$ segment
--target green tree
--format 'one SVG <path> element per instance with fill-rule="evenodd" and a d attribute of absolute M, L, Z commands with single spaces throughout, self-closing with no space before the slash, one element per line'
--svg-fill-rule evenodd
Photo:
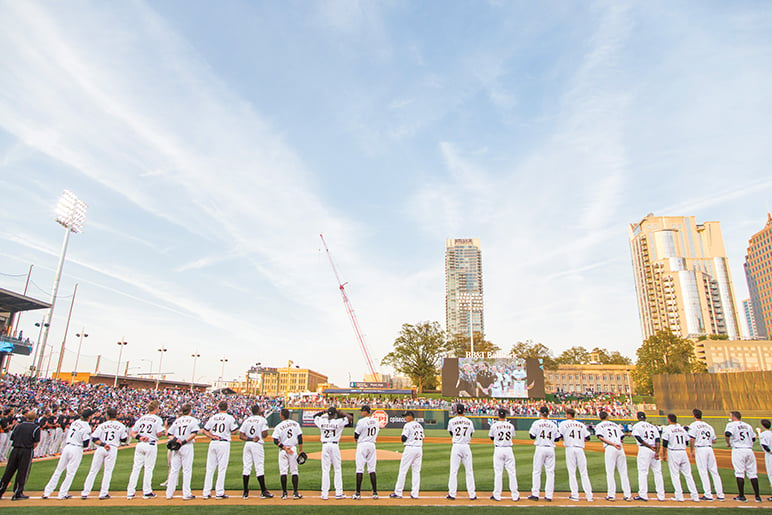
<path fill-rule="evenodd" d="M 452 349 L 451 352 L 456 357 L 465 357 L 467 352 L 471 352 L 471 348 L 468 335 L 456 334 L 451 342 Z M 475 345 L 474 346 L 475 352 L 497 352 L 501 350 L 498 346 L 489 341 L 484 339 L 483 335 L 479 332 L 474 332 L 473 335 Z"/>
<path fill-rule="evenodd" d="M 441 360 L 451 348 L 450 343 L 446 342 L 445 333 L 438 322 L 430 322 L 426 321 L 415 324 L 403 324 L 399 335 L 394 342 L 394 349 L 382 359 L 381 364 L 392 366 L 396 371 L 409 377 L 420 393 L 425 389 L 435 389 L 437 385 L 437 377 L 440 372 L 440 366 Z"/>
<path fill-rule="evenodd" d="M 541 359 L 545 369 L 556 369 L 557 365 L 556 361 L 553 357 L 551 352 L 548 347 L 540 343 L 535 343 L 531 340 L 526 340 L 528 341 L 515 343 L 512 348 L 511 353 L 515 358 L 526 359 L 530 358 Z"/>
<path fill-rule="evenodd" d="M 632 365 L 632 361 L 629 357 L 624 356 L 618 351 L 609 352 L 607 349 L 595 347 L 590 353 L 594 358 L 597 357 L 598 363 L 603 364 L 628 365 Z"/>
<path fill-rule="evenodd" d="M 591 361 L 590 356 L 590 352 L 585 348 L 581 346 L 575 346 L 563 351 L 555 361 L 559 364 L 574 365 L 588 364 Z"/>
<path fill-rule="evenodd" d="M 637 351 L 637 361 L 631 375 L 636 384 L 636 390 L 638 394 L 649 395 L 653 394 L 652 376 L 656 374 L 671 374 L 700 373 L 707 372 L 706 365 L 697 359 L 694 350 L 694 345 L 690 340 L 679 337 L 667 330 L 660 330 L 643 342 L 642 346 Z"/>

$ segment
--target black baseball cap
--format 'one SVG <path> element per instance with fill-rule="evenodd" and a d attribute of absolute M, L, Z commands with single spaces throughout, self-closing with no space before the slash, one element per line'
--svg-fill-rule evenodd
<path fill-rule="evenodd" d="M 330 416 L 335 416 L 337 412 L 336 408 L 334 407 L 329 407 L 327 410 L 327 414 Z"/>
<path fill-rule="evenodd" d="M 361 407 L 361 411 L 364 412 L 370 413 L 371 411 L 370 407 L 368 405 L 364 405 Z"/>
<path fill-rule="evenodd" d="M 636 415 L 638 420 L 641 421 L 646 420 L 646 416 L 645 412 L 642 411 L 638 411 Z"/>
<path fill-rule="evenodd" d="M 539 410 L 540 414 L 544 415 L 548 415 L 549 413 L 549 409 L 547 406 L 543 406 L 539 408 Z"/>
<path fill-rule="evenodd" d="M 456 405 L 456 413 L 459 414 L 463 414 L 465 411 L 465 406 L 462 404 L 460 403 Z"/>
<path fill-rule="evenodd" d="M 499 409 L 498 410 L 498 416 L 501 418 L 506 418 L 508 414 L 508 412 L 506 409 L 502 408 L 501 408 Z"/>
<path fill-rule="evenodd" d="M 407 411 L 402 414 L 403 417 L 409 416 L 415 418 L 414 413 L 411 411 Z"/>

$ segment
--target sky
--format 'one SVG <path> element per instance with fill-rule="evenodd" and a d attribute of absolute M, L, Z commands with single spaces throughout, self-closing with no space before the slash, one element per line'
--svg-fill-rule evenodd
<path fill-rule="evenodd" d="M 0 287 L 21 292 L 33 264 L 28 296 L 49 301 L 64 231 L 53 219 L 57 199 L 66 188 L 89 205 L 83 232 L 71 236 L 48 342 L 58 352 L 72 305 L 63 369 L 71 371 L 83 331 L 79 368 L 115 373 L 121 339 L 130 374 L 161 372 L 179 382 L 242 378 L 251 365 L 286 366 L 287 361 L 322 372 L 338 385 L 362 379 L 367 370 L 319 234 L 324 236 L 376 362 L 390 351 L 403 323 L 444 320 L 444 239 L 480 238 L 482 244 L 486 338 L 504 349 L 526 339 L 544 343 L 556 354 L 574 345 L 606 347 L 632 357 L 641 340 L 627 229 L 647 215 L 687 215 L 721 224 L 739 307 L 748 294 L 742 267 L 749 237 L 764 226 L 772 205 L 772 3 L 759 1 L 523 2 L 299 1 L 277 2 L 168 0 L 115 2 L 0 1 Z M 19 327 L 35 341 L 43 311 L 23 314 Z M 13 358 L 12 371 L 27 369 L 30 358 Z"/>

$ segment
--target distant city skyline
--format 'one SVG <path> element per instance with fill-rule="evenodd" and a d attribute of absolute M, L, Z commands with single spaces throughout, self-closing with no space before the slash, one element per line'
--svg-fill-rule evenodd
<path fill-rule="evenodd" d="M 288 360 L 322 373 L 339 386 L 368 372 L 318 235 L 323 232 L 376 362 L 390 351 L 403 323 L 445 320 L 443 240 L 455 236 L 479 238 L 483 246 L 486 338 L 503 349 L 530 338 L 558 353 L 574 345 L 609 348 L 634 358 L 642 337 L 626 226 L 648 214 L 693 216 L 702 221 L 720 221 L 737 303 L 749 297 L 742 271 L 748 242 L 772 208 L 772 94 L 772 4 L 763 2 L 693 2 L 669 4 L 630 1 L 586 3 L 444 2 L 208 2 L 202 1 L 68 2 L 0 0 L 0 60 L 6 73 L 0 73 L 0 186 L 4 222 L 0 226 L 0 287 L 22 292 L 30 264 L 34 265 L 29 295 L 48 301 L 63 237 L 53 211 L 62 190 L 69 189 L 88 205 L 83 232 L 71 239 L 47 344 L 61 346 L 73 291 L 78 284 L 62 367 L 73 368 L 79 330 L 86 328 L 78 368 L 114 373 L 121 348 L 130 373 L 158 373 L 162 348 L 168 349 L 162 365 L 170 380 L 241 378 L 252 365 L 284 367 Z M 23 314 L 20 328 L 35 341 L 42 312 Z M 11 371 L 25 370 L 30 360 L 13 358 Z"/>
<path fill-rule="evenodd" d="M 765 226 L 750 237 L 744 264 L 744 268 L 750 299 L 752 320 L 755 325 L 755 333 L 757 337 L 768 338 L 772 327 L 772 214 L 768 213 Z"/>
<path fill-rule="evenodd" d="M 481 241 L 476 238 L 451 238 L 445 240 L 445 292 L 446 330 L 448 338 L 454 338 L 458 336 L 470 337 L 470 324 L 472 333 L 479 333 L 485 336 L 484 313 L 484 289 Z"/>

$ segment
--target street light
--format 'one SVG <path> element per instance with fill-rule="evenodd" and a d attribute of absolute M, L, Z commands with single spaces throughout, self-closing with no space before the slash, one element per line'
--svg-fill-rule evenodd
<path fill-rule="evenodd" d="M 38 355 L 40 352 L 41 334 L 42 336 L 43 327 L 47 327 L 49 324 L 45 322 L 45 316 L 41 321 L 34 324 L 35 326 L 40 328 L 36 346 L 35 353 L 33 359 L 32 365 L 30 365 L 30 375 L 36 375 L 36 363 Z"/>
<path fill-rule="evenodd" d="M 228 361 L 228 359 L 226 358 L 222 358 L 219 360 L 222 364 L 221 369 L 220 383 L 221 381 L 221 388 L 224 387 L 224 369 L 225 365 Z"/>
<path fill-rule="evenodd" d="M 193 359 L 193 370 L 191 378 L 191 391 L 193 391 L 195 381 L 195 377 L 196 361 L 201 355 L 199 353 L 195 353 L 191 355 Z"/>
<path fill-rule="evenodd" d="M 120 348 L 118 362 L 115 378 L 114 383 L 114 388 L 118 387 L 117 386 L 118 376 L 120 369 L 120 362 L 121 362 L 123 347 L 128 344 L 127 343 L 124 338 L 123 340 L 116 343 L 120 346 Z"/>
<path fill-rule="evenodd" d="M 48 337 L 50 324 L 54 310 L 69 239 L 71 232 L 76 233 L 82 232 L 87 205 L 76 197 L 73 193 L 65 189 L 58 202 L 56 210 L 56 222 L 65 227 L 65 236 L 60 253 L 59 260 L 54 280 L 51 298 L 51 306 L 46 315 L 45 321 L 48 323 L 43 327 L 42 343 L 45 345 Z M 37 377 L 42 364 L 43 356 L 42 350 L 38 357 L 37 367 L 35 371 Z"/>
<path fill-rule="evenodd" d="M 164 353 L 168 351 L 169 350 L 164 347 L 157 349 L 161 354 L 160 360 L 159 363 L 159 371 L 157 376 L 156 381 L 155 389 L 158 390 L 161 372 L 162 368 L 162 364 Z"/>
<path fill-rule="evenodd" d="M 83 340 L 84 337 L 88 337 L 89 335 L 85 333 L 85 326 L 80 333 L 76 333 L 76 337 L 78 337 L 79 341 L 78 352 L 77 350 L 75 365 L 72 374 L 71 384 L 74 384 L 74 379 L 77 373 L 78 365 L 79 361 L 79 357 Z"/>

